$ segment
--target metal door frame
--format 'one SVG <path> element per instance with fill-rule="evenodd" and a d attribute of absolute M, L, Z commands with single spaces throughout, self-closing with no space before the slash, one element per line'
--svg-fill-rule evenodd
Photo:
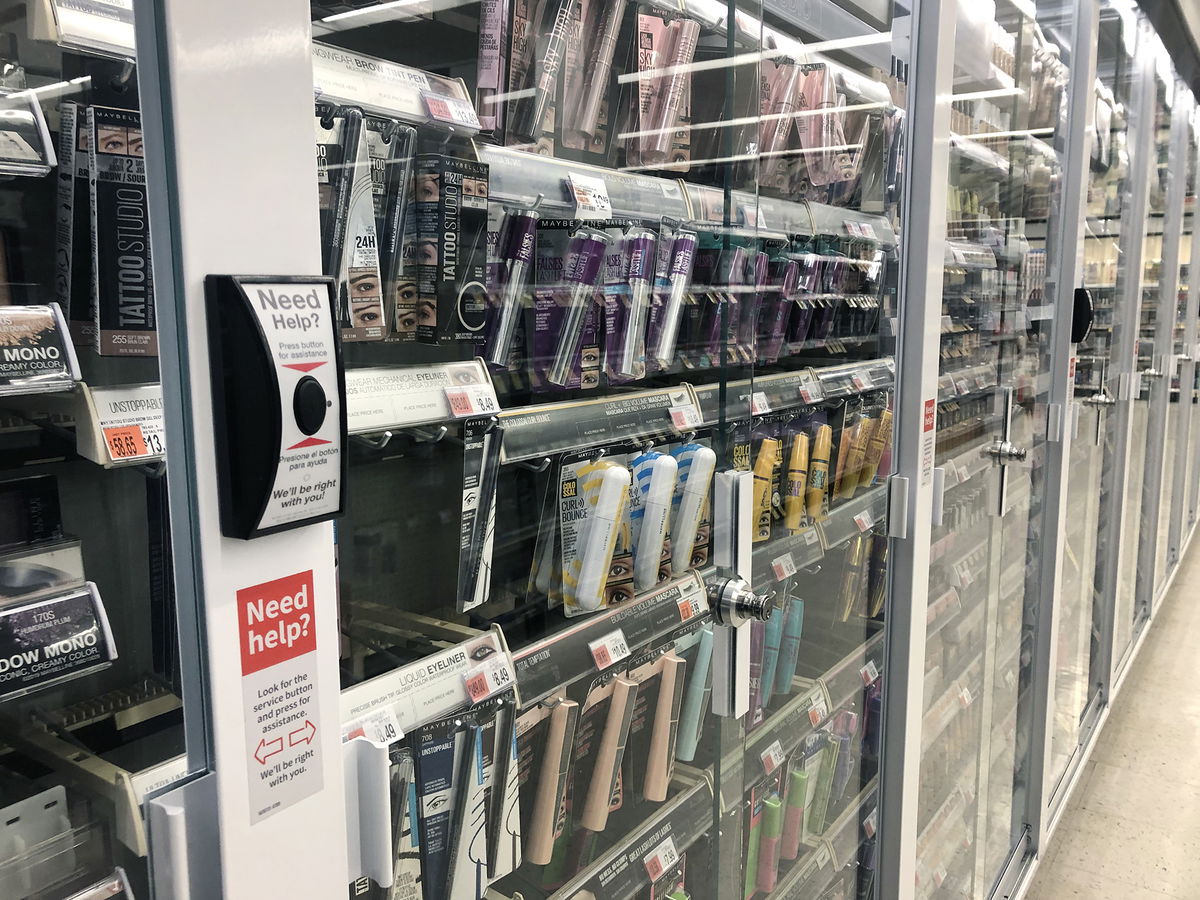
<path fill-rule="evenodd" d="M 248 542 L 224 538 L 220 529 L 204 280 L 211 273 L 317 274 L 321 271 L 316 191 L 296 188 L 317 183 L 312 141 L 312 78 L 310 9 L 306 0 L 261 0 L 248 4 L 232 0 L 150 0 L 138 7 L 137 23 L 147 164 L 152 176 L 150 219 L 155 238 L 154 271 L 160 298 L 161 370 L 172 479 L 171 510 L 176 560 L 193 560 L 205 657 L 195 661 L 206 690 L 205 716 L 216 796 L 215 816 L 189 806 L 179 841 L 196 845 L 195 833 L 219 840 L 219 854 L 193 863 L 219 875 L 222 900 L 249 900 L 260 897 L 339 897 L 347 894 L 348 872 L 340 722 L 336 582 L 332 523 L 317 524 Z M 318 750 L 322 783 L 317 791 L 252 824 L 249 785 L 253 776 L 245 724 L 252 700 L 243 695 L 236 591 L 312 568 L 314 626 L 319 634 L 312 669 L 319 712 L 310 746 Z M 151 845 L 153 865 L 168 867 L 179 848 L 167 840 Z M 216 896 L 193 880 L 188 891 L 169 900 Z M 303 865 L 262 864 L 301 856 Z"/>
<path fill-rule="evenodd" d="M 1176 79 L 1168 152 L 1167 183 L 1162 232 L 1162 252 L 1158 288 L 1152 371 L 1141 373 L 1152 377 L 1147 436 L 1147 455 L 1142 495 L 1142 524 L 1139 540 L 1137 567 L 1142 576 L 1137 583 L 1136 607 L 1146 609 L 1148 618 L 1155 610 L 1158 580 L 1158 553 L 1163 481 L 1165 474 L 1167 421 L 1170 398 L 1170 380 L 1176 368 L 1174 349 L 1174 330 L 1177 317 L 1179 266 L 1187 167 L 1188 133 L 1191 110 L 1191 93 Z"/>
<path fill-rule="evenodd" d="M 1122 662 L 1131 656 L 1116 646 L 1116 609 L 1120 563 L 1128 550 L 1120 535 L 1124 519 L 1133 405 L 1136 395 L 1136 342 L 1140 319 L 1143 278 L 1143 248 L 1149 201 L 1148 180 L 1138 175 L 1152 154 L 1154 131 L 1153 110 L 1156 99 L 1154 83 L 1155 65 L 1153 54 L 1142 51 L 1150 35 L 1148 23 L 1139 15 L 1134 60 L 1135 64 L 1127 113 L 1130 151 L 1128 206 L 1122 210 L 1119 250 L 1125 273 L 1120 299 L 1114 298 L 1113 340 L 1106 386 L 1117 402 L 1111 410 L 1113 441 L 1111 457 L 1106 453 L 1101 490 L 1107 497 L 1107 520 L 1100 523 L 1108 538 L 1101 544 L 1103 555 L 1097 567 L 1097 588 L 1101 595 L 1104 618 L 1100 629 L 1102 650 L 1099 671 L 1103 686 L 1113 687 Z"/>
<path fill-rule="evenodd" d="M 895 468 L 889 515 L 893 538 L 889 551 L 889 599 L 884 663 L 883 736 L 880 783 L 877 898 L 911 900 L 915 896 L 925 649 L 931 531 L 935 514 L 935 488 L 940 497 L 941 473 L 935 466 L 938 367 L 947 223 L 946 218 L 950 147 L 950 121 L 957 0 L 919 0 L 913 3 L 906 119 L 906 170 L 903 183 L 900 290 L 901 298 L 895 405 Z"/>
<path fill-rule="evenodd" d="M 1039 856 L 1047 841 L 1056 795 L 1052 774 L 1052 747 L 1056 700 L 1057 648 L 1068 508 L 1068 489 L 1073 431 L 1071 426 L 1074 389 L 1072 359 L 1076 352 L 1067 315 L 1055 315 L 1045 466 L 1046 491 L 1043 534 L 1057 536 L 1046 544 L 1041 572 L 1031 691 L 1033 702 L 1042 702 L 1044 716 L 1034 715 L 1026 814 L 1031 834 L 1031 851 Z M 1074 291 L 1082 282 L 1082 244 L 1095 108 L 1093 100 L 1097 65 L 1099 26 L 1099 0 L 1079 0 L 1076 9 L 1071 55 L 1071 77 L 1063 160 L 1063 185 L 1059 201 L 1056 254 L 1051 254 L 1048 240 L 1047 297 L 1052 297 L 1056 311 L 1074 310 Z"/>
<path fill-rule="evenodd" d="M 1182 480 L 1176 475 L 1176 482 L 1183 485 L 1183 495 L 1172 511 L 1169 533 L 1168 559 L 1174 559 L 1177 568 L 1193 520 L 1192 515 L 1195 477 L 1198 471 L 1189 448 L 1192 424 L 1195 376 L 1196 372 L 1197 315 L 1200 311 L 1200 240 L 1196 234 L 1197 212 L 1192 210 L 1192 229 L 1186 254 L 1189 261 L 1188 280 L 1188 295 L 1184 316 L 1184 336 L 1180 370 L 1179 415 L 1177 419 L 1175 457 L 1175 472 L 1186 475 Z M 1190 126 L 1197 143 L 1196 152 L 1193 190 L 1200 187 L 1200 138 L 1196 127 L 1200 110 L 1194 105 Z"/>

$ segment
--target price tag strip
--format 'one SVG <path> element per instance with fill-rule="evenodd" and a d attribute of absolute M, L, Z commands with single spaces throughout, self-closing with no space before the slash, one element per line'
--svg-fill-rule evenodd
<path fill-rule="evenodd" d="M 797 570 L 793 555 L 789 552 L 784 554 L 772 561 L 772 568 L 777 581 L 781 581 L 796 574 Z"/>
<path fill-rule="evenodd" d="M 343 727 L 342 734 L 343 743 L 363 736 L 376 744 L 388 745 L 402 738 L 404 733 L 393 709 L 388 707 L 376 711 Z"/>
<path fill-rule="evenodd" d="M 390 429 L 432 424 L 458 418 L 497 414 L 499 406 L 491 379 L 482 360 L 406 367 L 359 368 L 346 370 L 346 394 L 348 431 L 353 434 L 373 433 Z"/>
<path fill-rule="evenodd" d="M 612 218 L 612 207 L 606 183 L 603 178 L 584 175 L 572 172 L 569 176 L 569 180 L 576 207 L 576 218 L 587 220 L 605 220 Z"/>
<path fill-rule="evenodd" d="M 671 408 L 669 413 L 673 427 L 681 433 L 698 430 L 703 424 L 703 420 L 695 405 L 691 402 Z"/>

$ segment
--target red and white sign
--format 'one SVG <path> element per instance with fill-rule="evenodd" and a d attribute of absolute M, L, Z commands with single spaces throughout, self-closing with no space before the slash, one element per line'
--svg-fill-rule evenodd
<path fill-rule="evenodd" d="M 236 591 L 246 738 L 246 763 L 252 824 L 320 790 L 323 784 L 321 746 L 318 739 L 319 710 L 316 659 L 315 595 L 312 569 Z"/>

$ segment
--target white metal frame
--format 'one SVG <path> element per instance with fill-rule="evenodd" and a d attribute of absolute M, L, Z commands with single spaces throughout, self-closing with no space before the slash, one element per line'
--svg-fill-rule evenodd
<path fill-rule="evenodd" d="M 155 179 L 151 189 L 156 281 L 164 301 L 159 305 L 163 385 L 172 479 L 172 521 L 177 562 L 193 566 L 206 652 L 198 671 L 204 682 L 210 754 L 203 754 L 216 779 L 217 822 L 189 815 L 185 831 L 219 836 L 220 859 L 199 861 L 204 867 L 221 871 L 221 897 L 230 900 L 270 897 L 325 898 L 345 896 L 348 884 L 339 713 L 338 625 L 332 524 L 320 524 L 248 542 L 221 537 L 203 278 L 212 273 L 320 274 L 317 201 L 313 151 L 310 10 L 306 0 L 260 0 L 250 4 L 229 0 L 154 0 L 139 5 L 137 17 L 142 74 L 146 156 Z M 318 718 L 313 746 L 319 747 L 323 785 L 318 792 L 252 825 L 249 786 L 251 775 L 240 661 L 236 590 L 308 569 L 313 570 Z M 165 839 L 152 847 L 155 867 L 166 866 L 186 850 Z M 212 900 L 213 895 L 192 884 L 191 897 Z"/>

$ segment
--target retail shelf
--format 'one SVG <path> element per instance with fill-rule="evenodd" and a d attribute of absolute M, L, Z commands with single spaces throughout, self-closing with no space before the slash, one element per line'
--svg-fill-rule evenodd
<path fill-rule="evenodd" d="M 153 383 L 118 386 L 94 387 L 79 381 L 73 390 L 39 394 L 25 394 L 0 398 L 0 406 L 16 410 L 31 421 L 51 430 L 62 431 L 66 422 L 73 424 L 76 450 L 80 456 L 107 468 L 157 463 L 165 460 L 166 446 L 161 385 Z"/>
<path fill-rule="evenodd" d="M 680 789 L 637 829 L 631 832 L 572 879 L 552 894 L 552 898 L 568 898 L 591 897 L 597 900 L 622 900 L 636 895 L 651 883 L 647 861 L 668 841 L 678 854 L 683 854 L 712 827 L 713 793 L 711 785 L 706 776 L 688 780 L 681 774 L 676 774 L 675 785 Z M 485 896 L 495 900 L 508 899 L 496 891 L 490 889 Z"/>
<path fill-rule="evenodd" d="M 830 512 L 825 520 L 818 524 L 825 550 L 828 551 L 843 544 L 856 534 L 869 532 L 878 524 L 886 523 L 888 508 L 888 495 L 886 483 L 881 483 L 848 500 L 840 501 Z"/>
<path fill-rule="evenodd" d="M 619 629 L 632 653 L 669 639 L 672 634 L 697 627 L 709 617 L 710 612 L 704 580 L 694 572 L 634 600 L 578 620 L 567 628 L 521 649 L 514 654 L 516 680 L 523 704 L 528 705 L 538 701 L 560 687 L 598 669 L 588 646 L 594 641 Z"/>
<path fill-rule="evenodd" d="M 840 871 L 835 863 L 833 849 L 826 842 L 821 842 L 796 862 L 789 873 L 779 881 L 775 889 L 769 896 L 771 900 L 805 900 L 812 897 L 818 897 Z"/>
<path fill-rule="evenodd" d="M 499 416 L 504 432 L 502 461 L 508 463 L 545 457 L 566 451 L 584 449 L 625 441 L 665 440 L 677 437 L 683 431 L 672 423 L 672 410 L 703 410 L 690 386 L 682 385 L 674 388 L 650 389 L 595 399 L 550 403 L 502 411 Z M 699 425 L 698 415 L 690 427 Z"/>
<path fill-rule="evenodd" d="M 816 526 L 809 526 L 795 533 L 772 539 L 755 547 L 753 551 L 753 584 L 760 586 L 784 581 L 797 571 L 809 568 L 818 563 L 824 556 L 824 548 L 821 541 L 821 536 Z"/>
<path fill-rule="evenodd" d="M 848 866 L 857 860 L 864 832 L 865 822 L 873 816 L 877 808 L 878 776 L 870 779 L 863 788 L 825 830 L 824 837 L 834 855 L 836 863 L 842 867 Z"/>

